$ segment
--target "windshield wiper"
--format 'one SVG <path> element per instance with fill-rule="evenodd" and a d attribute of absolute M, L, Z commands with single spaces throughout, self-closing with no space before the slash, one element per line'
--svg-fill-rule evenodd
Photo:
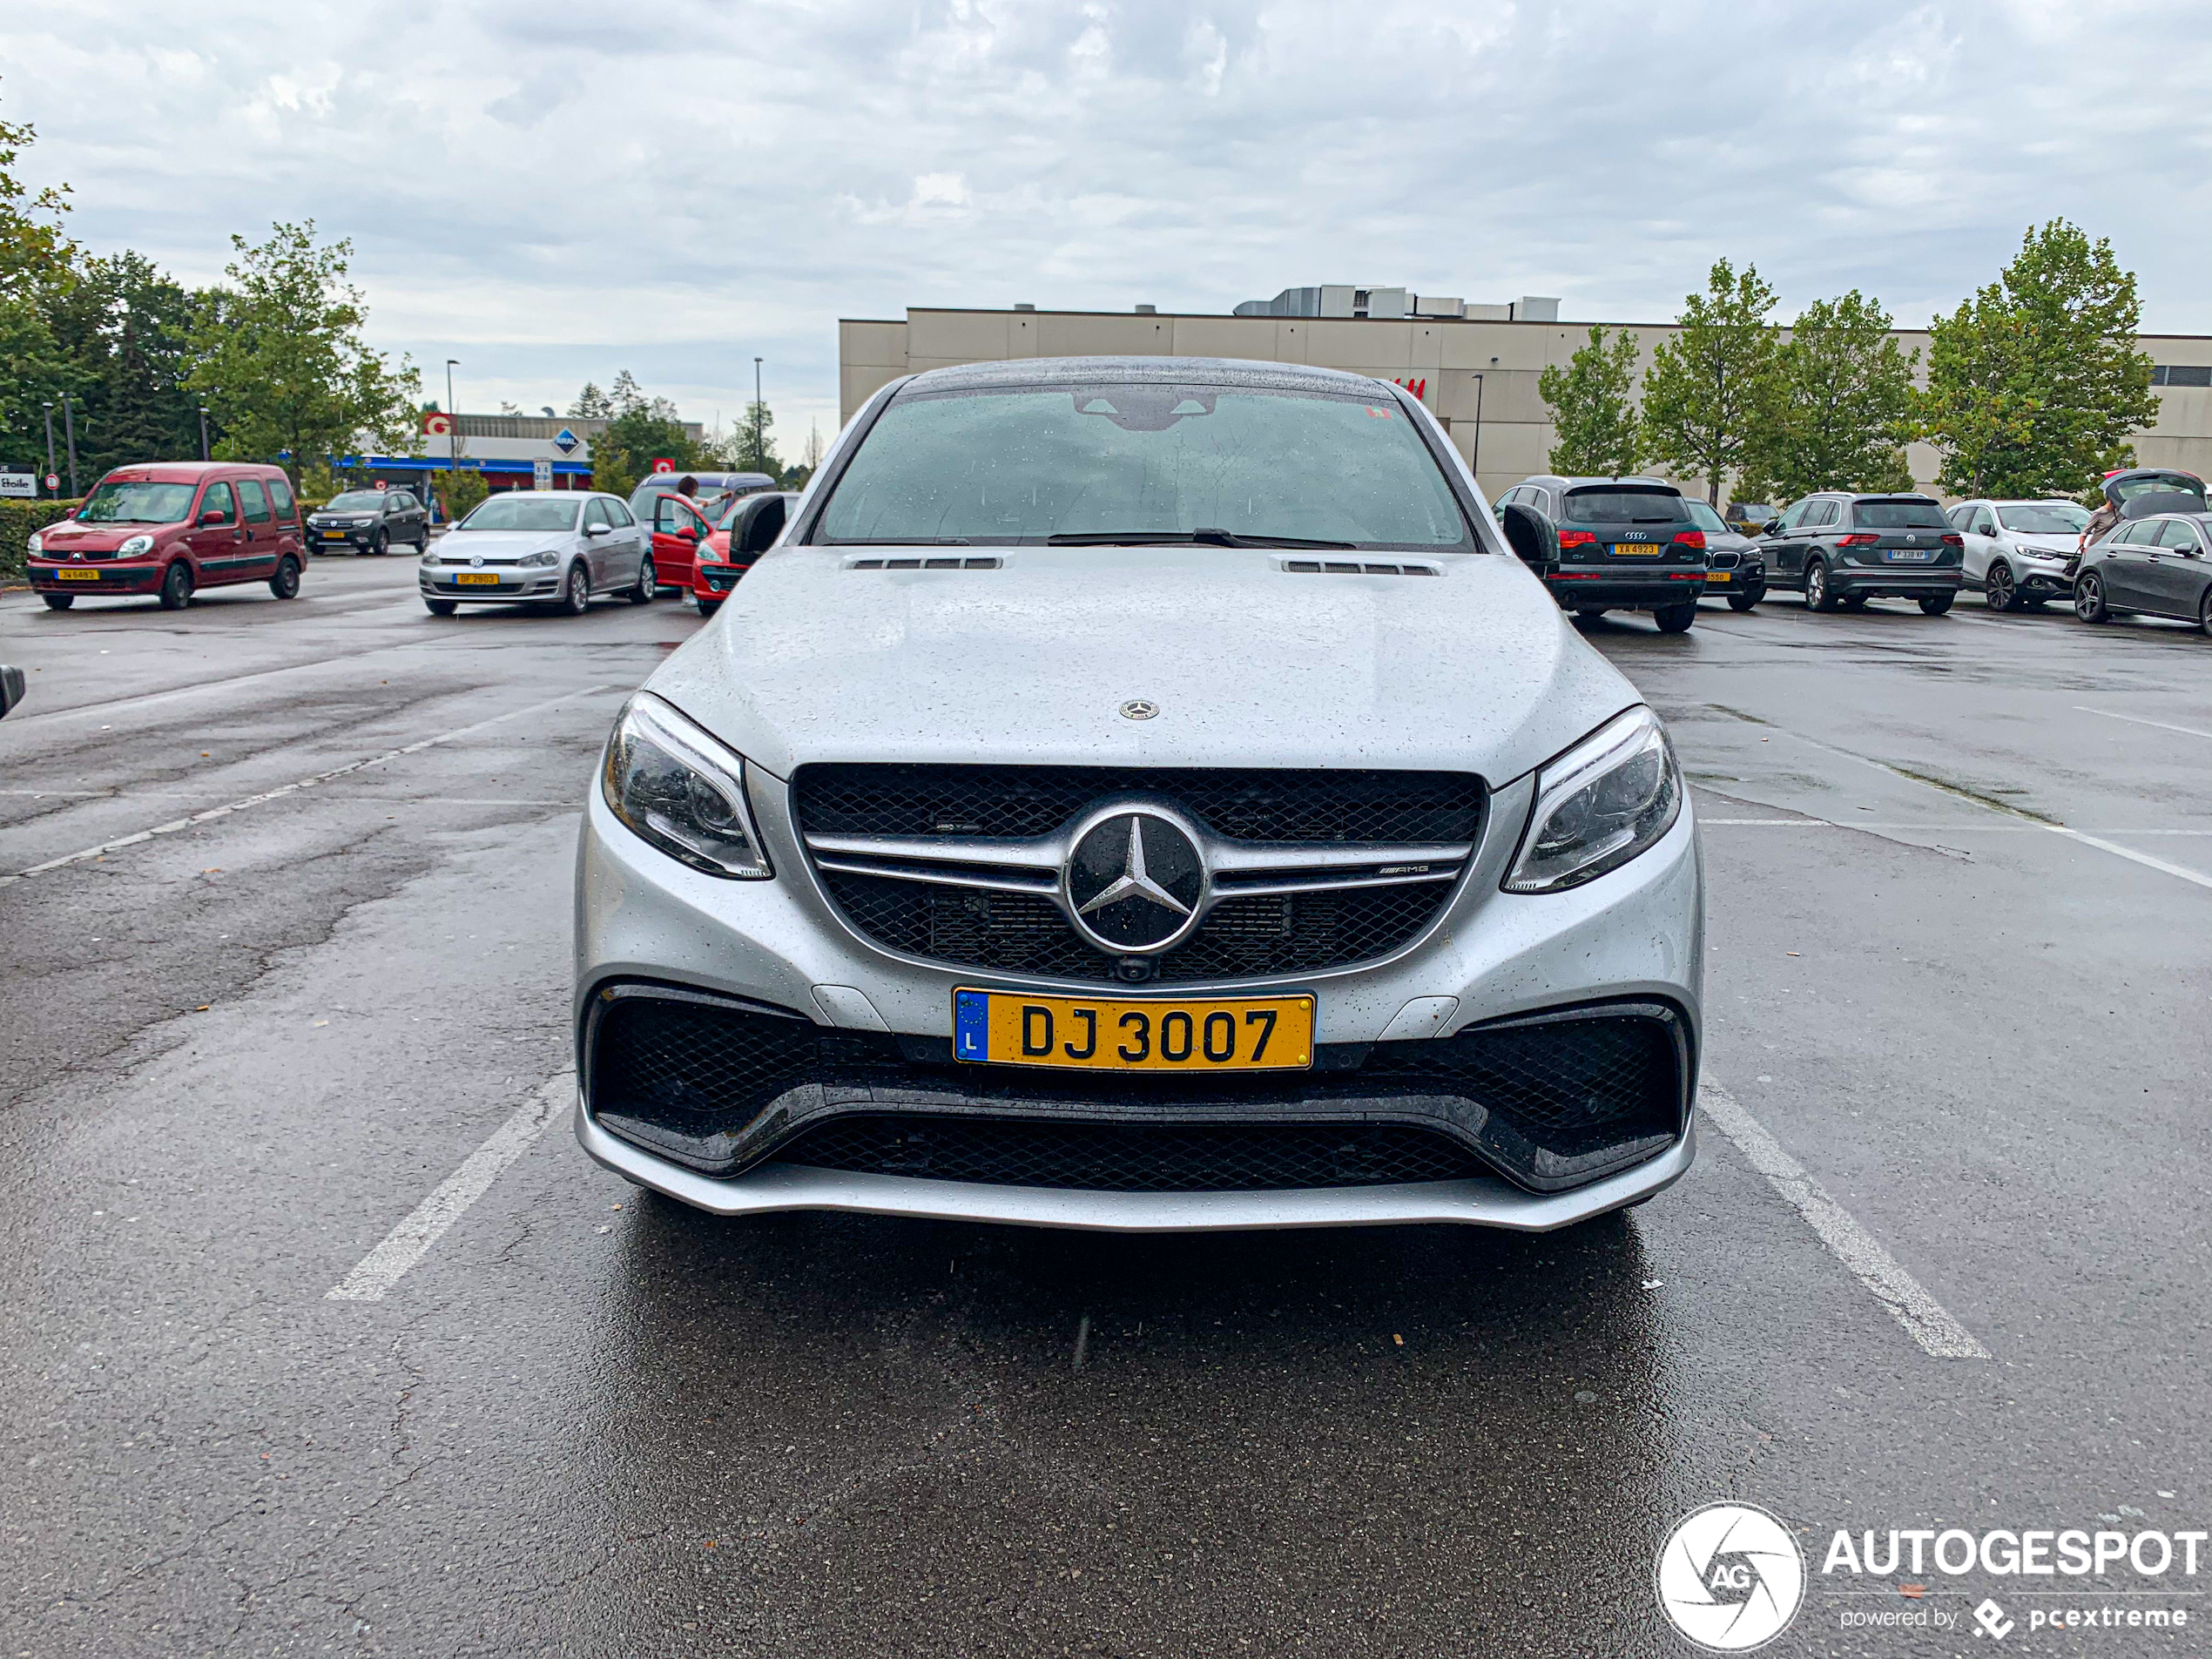
<path fill-rule="evenodd" d="M 973 544 L 970 538 L 963 536 L 914 536 L 876 538 L 839 538 L 826 544 L 840 547 L 877 546 L 968 546 Z"/>
<path fill-rule="evenodd" d="M 1340 541 L 1271 536 L 1243 536 L 1218 528 L 1201 528 L 1188 531 L 1109 531 L 1053 534 L 1047 538 L 1047 546 L 1198 544 L 1253 548 L 1290 548 L 1352 550 L 1355 544 Z"/>

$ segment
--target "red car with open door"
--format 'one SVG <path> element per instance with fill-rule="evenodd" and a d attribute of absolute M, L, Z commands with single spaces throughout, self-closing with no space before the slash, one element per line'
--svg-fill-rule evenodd
<path fill-rule="evenodd" d="M 759 556 L 772 545 L 784 529 L 791 509 L 799 498 L 798 492 L 756 492 L 729 502 L 711 536 L 701 547 L 691 592 L 700 615 L 711 617 Z"/>
<path fill-rule="evenodd" d="M 78 597 L 157 594 L 164 609 L 182 610 L 199 589 L 264 582 L 279 599 L 297 597 L 303 563 L 301 529 L 296 500 L 283 469 L 270 465 L 232 462 L 162 462 L 119 467 L 105 475 L 72 516 L 31 534 L 25 563 L 30 583 L 51 610 L 68 610 Z"/>
<path fill-rule="evenodd" d="M 675 493 L 654 496 L 651 502 L 650 529 L 656 578 L 660 588 L 681 594 L 689 591 L 693 584 L 700 545 L 711 535 L 712 525 L 694 500 Z"/>

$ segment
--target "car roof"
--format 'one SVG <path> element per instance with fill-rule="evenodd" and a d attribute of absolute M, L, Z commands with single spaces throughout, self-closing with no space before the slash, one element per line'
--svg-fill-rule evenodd
<path fill-rule="evenodd" d="M 1316 391 L 1371 397 L 1386 383 L 1372 377 L 1308 365 L 1201 357 L 1094 357 L 1029 359 L 950 366 L 921 372 L 900 386 L 900 394 L 1008 388 L 1050 388 L 1065 385 L 1201 383 L 1220 387 Z"/>
<path fill-rule="evenodd" d="M 132 462 L 111 469 L 103 477 L 133 482 L 197 482 L 205 477 L 239 473 L 259 475 L 280 474 L 282 469 L 269 464 L 243 462 Z"/>

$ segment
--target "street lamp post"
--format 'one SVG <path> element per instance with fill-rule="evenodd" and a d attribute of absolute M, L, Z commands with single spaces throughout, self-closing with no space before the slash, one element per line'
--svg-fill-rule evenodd
<path fill-rule="evenodd" d="M 765 449 L 761 401 L 761 357 L 756 356 L 754 360 L 756 373 L 756 395 L 753 405 L 754 455 L 755 470 L 765 472 Z"/>
<path fill-rule="evenodd" d="M 78 463 L 74 442 L 72 403 L 68 392 L 64 389 L 63 401 L 71 497 L 77 498 L 79 494 Z"/>
<path fill-rule="evenodd" d="M 206 406 L 198 406 L 198 414 L 200 459 L 204 463 L 211 459 L 211 455 L 207 427 L 207 409 Z"/>
<path fill-rule="evenodd" d="M 46 474 L 51 477 L 56 474 L 54 440 L 51 420 L 53 406 L 50 401 L 42 405 L 44 410 L 47 462 Z"/>
<path fill-rule="evenodd" d="M 448 394 L 447 402 L 448 454 L 448 489 L 446 505 L 447 519 L 451 520 L 457 475 L 457 463 L 459 443 L 458 416 L 454 406 L 453 371 L 459 360 L 447 359 L 446 365 Z"/>

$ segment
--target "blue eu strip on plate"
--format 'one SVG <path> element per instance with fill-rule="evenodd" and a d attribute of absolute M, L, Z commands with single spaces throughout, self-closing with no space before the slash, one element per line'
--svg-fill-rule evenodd
<path fill-rule="evenodd" d="M 988 1061 L 989 1042 L 988 1007 L 988 998 L 986 993 L 961 989 L 955 994 L 955 1042 L 957 1057 L 965 1061 Z"/>

